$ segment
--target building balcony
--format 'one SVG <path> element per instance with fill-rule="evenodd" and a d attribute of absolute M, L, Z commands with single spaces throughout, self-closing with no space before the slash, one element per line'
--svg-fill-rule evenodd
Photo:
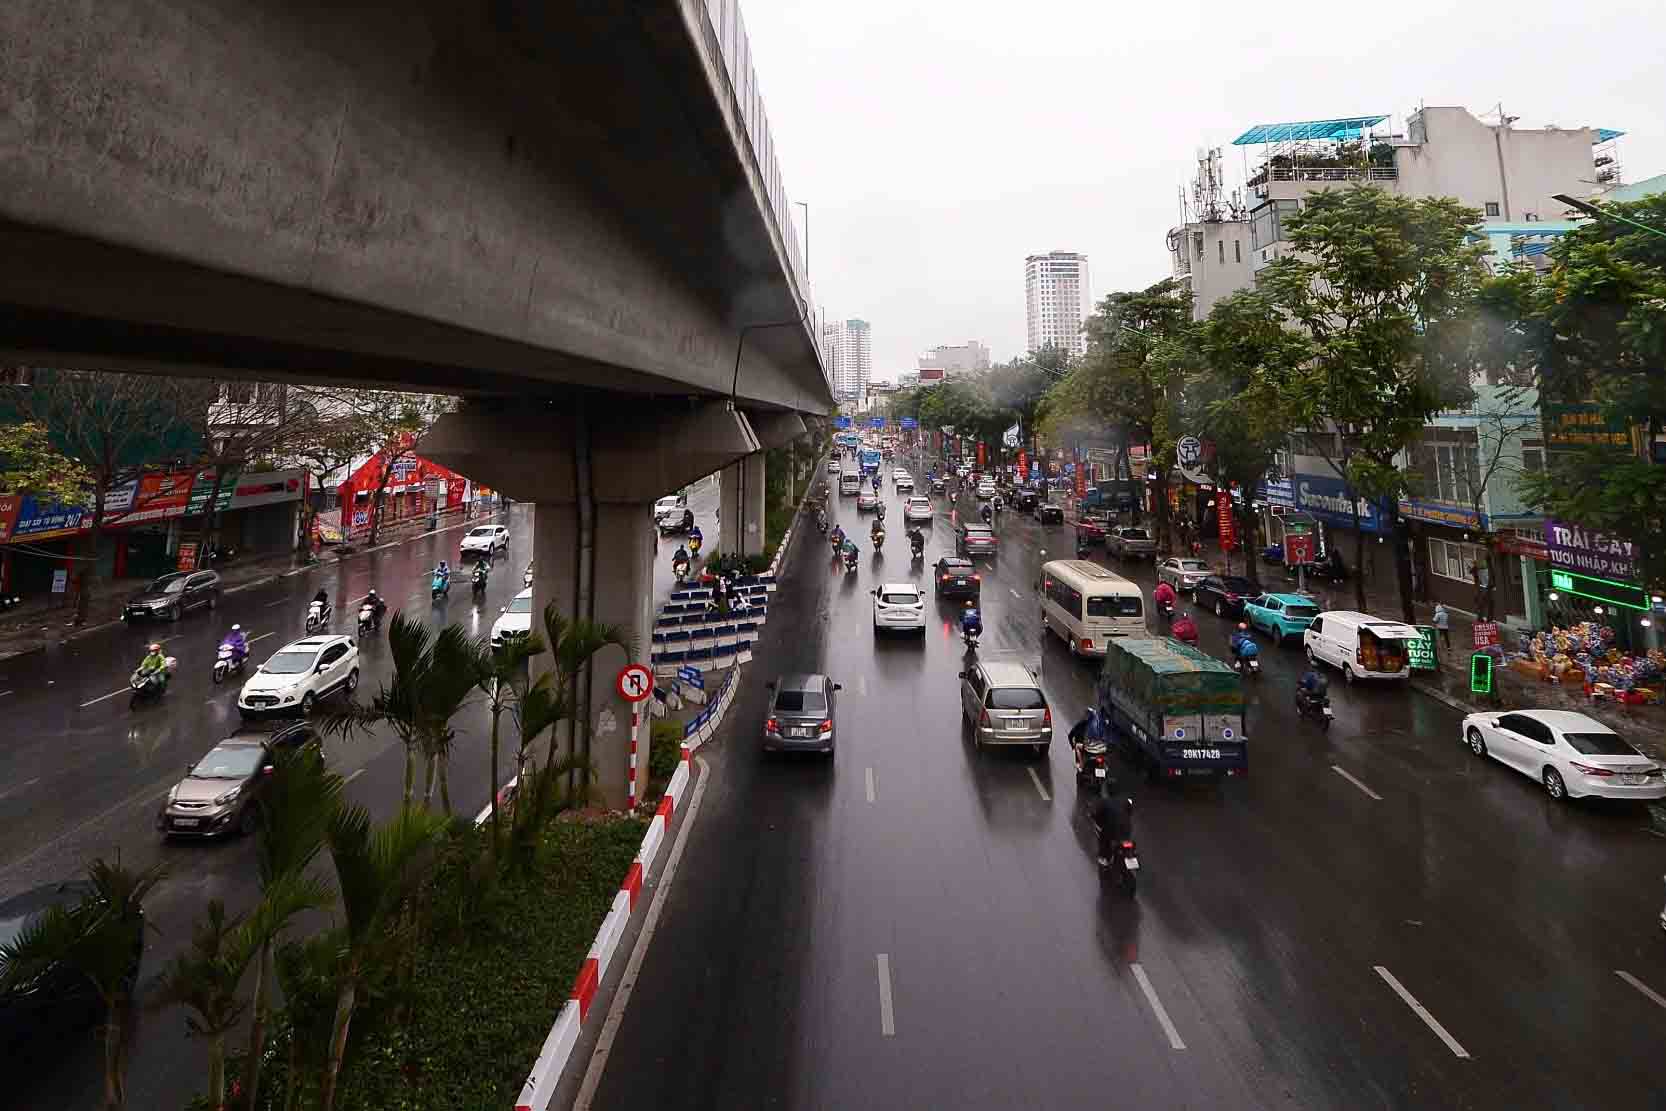
<path fill-rule="evenodd" d="M 1270 183 L 1277 182 L 1324 183 L 1362 181 L 1392 181 L 1397 179 L 1397 168 L 1391 165 L 1367 166 L 1267 166 L 1251 178 L 1248 184 L 1257 197 L 1268 197 Z"/>

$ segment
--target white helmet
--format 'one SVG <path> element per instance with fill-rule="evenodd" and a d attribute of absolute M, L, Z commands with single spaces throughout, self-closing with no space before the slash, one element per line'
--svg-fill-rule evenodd
<path fill-rule="evenodd" d="M 236 632 L 240 630 L 240 624 L 234 624 L 230 627 L 232 632 Z"/>

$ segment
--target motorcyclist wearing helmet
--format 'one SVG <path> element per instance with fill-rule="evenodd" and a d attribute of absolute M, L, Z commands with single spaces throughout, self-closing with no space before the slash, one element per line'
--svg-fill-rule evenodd
<path fill-rule="evenodd" d="M 965 604 L 965 608 L 962 615 L 961 621 L 963 633 L 968 635 L 981 636 L 983 632 L 983 624 L 981 618 L 981 613 L 974 602 L 969 599 Z"/>
<path fill-rule="evenodd" d="M 1310 664 L 1301 677 L 1298 683 L 1298 690 L 1308 701 L 1316 701 L 1324 699 L 1328 692 L 1328 681 Z"/>
<path fill-rule="evenodd" d="M 1245 655 L 1245 645 L 1254 646 L 1255 643 L 1249 630 L 1248 624 L 1240 621 L 1229 640 L 1229 646 L 1235 658 L 1239 658 Z M 1258 649 L 1248 652 L 1249 656 L 1258 654 Z"/>
<path fill-rule="evenodd" d="M 1102 782 L 1101 791 L 1094 805 L 1094 820 L 1098 830 L 1098 863 L 1107 866 L 1119 842 L 1129 839 L 1132 833 L 1131 814 L 1131 801 L 1116 793 L 1116 782 L 1108 777 Z"/>
<path fill-rule="evenodd" d="M 232 648 L 235 659 L 240 660 L 244 659 L 248 653 L 247 639 L 239 624 L 233 624 L 229 632 L 222 643 Z"/>
<path fill-rule="evenodd" d="M 138 668 L 140 675 L 147 679 L 155 677 L 165 686 L 168 681 L 169 675 L 166 659 L 163 655 L 160 643 L 152 643 L 147 646 L 147 654 L 142 660 Z"/>
<path fill-rule="evenodd" d="M 1199 636 L 1197 626 L 1189 614 L 1180 612 L 1175 618 L 1171 627 L 1171 635 L 1175 638 L 1195 646 L 1198 642 Z"/>
<path fill-rule="evenodd" d="M 1160 581 L 1153 592 L 1153 602 L 1160 609 L 1165 605 L 1172 606 L 1177 605 L 1178 597 L 1172 586 L 1166 581 Z"/>
<path fill-rule="evenodd" d="M 387 606 L 385 600 L 372 588 L 367 593 L 365 602 L 371 606 L 373 624 L 377 627 L 381 625 Z"/>

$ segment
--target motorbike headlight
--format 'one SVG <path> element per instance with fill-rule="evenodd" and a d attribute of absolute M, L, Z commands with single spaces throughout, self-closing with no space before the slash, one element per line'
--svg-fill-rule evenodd
<path fill-rule="evenodd" d="M 233 788 L 229 791 L 215 798 L 214 802 L 216 806 L 225 806 L 235 801 L 239 796 L 242 789 L 241 785 Z"/>

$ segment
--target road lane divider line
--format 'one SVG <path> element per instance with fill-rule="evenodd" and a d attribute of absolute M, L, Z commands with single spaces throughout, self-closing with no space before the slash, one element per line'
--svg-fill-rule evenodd
<path fill-rule="evenodd" d="M 876 798 L 875 793 L 875 782 L 874 773 L 872 767 L 865 768 L 866 790 L 866 794 L 867 800 L 870 804 L 875 802 Z"/>
<path fill-rule="evenodd" d="M 4 691 L 0 691 L 0 697 L 10 696 L 13 692 L 12 690 L 6 690 Z"/>
<path fill-rule="evenodd" d="M 1624 981 L 1660 1007 L 1666 1010 L 1666 998 L 1656 992 L 1637 978 L 1625 970 L 1615 969 L 1615 974 Z"/>
<path fill-rule="evenodd" d="M 858 676 L 858 692 L 861 696 L 866 697 L 868 693 L 866 675 L 862 674 Z"/>
<path fill-rule="evenodd" d="M 117 690 L 82 703 L 78 708 L 86 708 L 90 706 L 118 696 L 125 693 L 129 693 L 132 688 L 130 687 Z"/>
<path fill-rule="evenodd" d="M 1179 1051 L 1187 1048 L 1141 964 L 1137 962 L 1130 962 L 1130 968 L 1150 1007 L 1164 1032 L 1172 1049 Z"/>
<path fill-rule="evenodd" d="M 1382 801 L 1382 797 L 1360 780 L 1338 765 L 1332 765 L 1332 770 L 1374 800 Z"/>
<path fill-rule="evenodd" d="M 1036 770 L 1032 767 L 1026 768 L 1033 783 L 1041 798 L 1045 802 L 1051 802 L 1051 797 L 1042 782 Z"/>
<path fill-rule="evenodd" d="M 1021 598 L 1020 594 L 1016 589 L 1009 588 L 1010 592 L 1014 598 Z"/>
<path fill-rule="evenodd" d="M 180 776 L 176 771 L 165 778 L 130 795 L 96 814 L 85 819 L 13 861 L 0 866 L 0 878 L 3 878 L 47 851 L 58 846 L 119 811 L 149 799 L 158 798 L 178 782 Z"/>
<path fill-rule="evenodd" d="M 0 790 L 0 801 L 31 786 L 39 781 L 39 776 L 13 785 L 3 790 Z"/>
<path fill-rule="evenodd" d="M 284 605 L 289 603 L 290 599 L 284 598 L 265 604 L 263 608 L 272 608 Z"/>
<path fill-rule="evenodd" d="M 342 783 L 343 786 L 350 784 L 364 773 L 366 769 L 363 766 L 343 778 Z"/>
<path fill-rule="evenodd" d="M 877 958 L 881 1027 L 882 1037 L 895 1037 L 894 1013 L 889 958 L 887 953 L 878 953 Z"/>
<path fill-rule="evenodd" d="M 275 631 L 269 631 L 246 639 L 247 643 L 251 644 L 274 635 L 275 635 Z"/>
<path fill-rule="evenodd" d="M 1470 1059 L 1470 1054 L 1387 968 L 1377 964 L 1373 969 L 1412 1010 L 1446 1045 L 1457 1058 Z"/>

